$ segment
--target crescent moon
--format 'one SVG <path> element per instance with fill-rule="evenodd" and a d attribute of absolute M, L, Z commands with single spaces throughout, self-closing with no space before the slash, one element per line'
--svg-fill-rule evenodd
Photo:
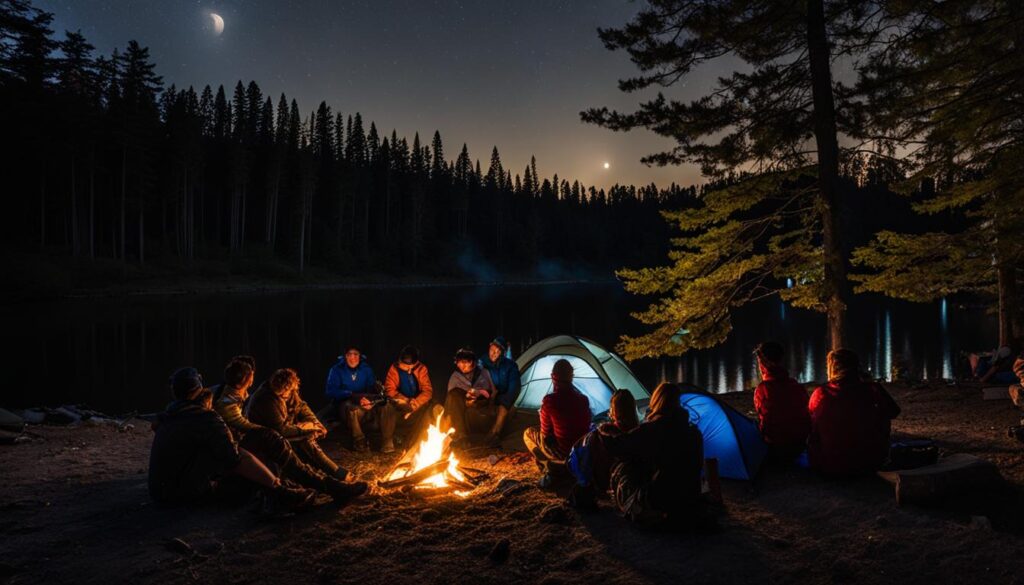
<path fill-rule="evenodd" d="M 225 23 L 223 18 L 219 14 L 215 13 L 210 13 L 210 18 L 212 22 L 213 30 L 215 35 L 219 35 L 223 33 L 225 27 Z"/>

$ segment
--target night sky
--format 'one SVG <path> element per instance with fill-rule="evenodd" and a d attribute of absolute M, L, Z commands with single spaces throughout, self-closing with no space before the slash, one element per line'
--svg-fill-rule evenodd
<path fill-rule="evenodd" d="M 210 1 L 74 0 L 35 0 L 35 5 L 55 14 L 54 29 L 61 38 L 65 29 L 80 30 L 103 55 L 133 39 L 148 47 L 166 86 L 224 86 L 229 96 L 237 79 L 256 81 L 276 102 L 281 92 L 297 99 L 305 117 L 324 99 L 335 110 L 347 115 L 358 111 L 388 136 L 393 128 L 411 140 L 417 130 L 426 144 L 435 129 L 440 130 L 448 159 L 454 159 L 464 141 L 486 171 L 492 145 L 497 145 L 505 167 L 520 175 L 534 153 L 541 176 L 580 180 L 586 185 L 694 183 L 701 179 L 695 167 L 648 168 L 638 162 L 642 155 L 669 147 L 672 142 L 645 131 L 617 133 L 579 122 L 579 110 L 604 105 L 631 111 L 641 96 L 621 94 L 615 82 L 636 71 L 624 53 L 606 51 L 597 36 L 596 27 L 624 25 L 640 7 L 627 0 L 557 2 L 553 0 L 451 1 L 232 0 Z M 671 95 L 680 96 L 709 81 L 715 72 L 707 72 L 684 88 L 673 88 Z M 222 35 L 215 35 L 210 12 L 220 14 L 226 23 Z"/>

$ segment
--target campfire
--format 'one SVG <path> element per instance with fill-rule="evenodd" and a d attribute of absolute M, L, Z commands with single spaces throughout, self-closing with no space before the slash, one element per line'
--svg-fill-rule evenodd
<path fill-rule="evenodd" d="M 445 432 L 440 431 L 442 414 L 427 428 L 426 435 L 419 443 L 411 446 L 403 455 L 386 480 L 377 482 L 380 487 L 386 489 L 395 489 L 400 488 L 421 493 L 442 493 L 453 492 L 460 497 L 466 497 L 487 474 L 481 471 L 461 465 L 451 448 L 453 428 Z"/>

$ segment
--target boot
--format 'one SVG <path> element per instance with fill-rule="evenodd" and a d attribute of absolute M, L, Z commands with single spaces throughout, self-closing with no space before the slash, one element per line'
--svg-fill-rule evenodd
<path fill-rule="evenodd" d="M 369 451 L 369 447 L 368 442 L 365 436 L 353 437 L 353 451 L 362 453 Z"/>
<path fill-rule="evenodd" d="M 335 504 L 343 505 L 367 492 L 368 486 L 367 482 L 344 482 L 333 478 L 327 477 L 324 483 L 324 490 L 332 499 Z"/>
<path fill-rule="evenodd" d="M 381 452 L 385 454 L 389 454 L 395 452 L 395 445 L 393 439 L 385 439 L 382 444 Z"/>
<path fill-rule="evenodd" d="M 262 513 L 269 516 L 278 516 L 303 510 L 311 507 L 315 500 L 316 492 L 310 489 L 292 487 L 282 482 L 276 487 L 265 490 L 261 509 Z"/>

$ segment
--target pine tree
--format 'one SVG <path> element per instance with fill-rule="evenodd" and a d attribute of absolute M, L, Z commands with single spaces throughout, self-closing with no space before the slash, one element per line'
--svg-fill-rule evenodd
<path fill-rule="evenodd" d="M 599 108 L 583 112 L 582 119 L 615 130 L 646 128 L 677 141 L 671 150 L 646 156 L 643 162 L 657 165 L 695 163 L 712 179 L 723 180 L 742 170 L 753 171 L 733 186 L 708 192 L 696 214 L 668 214 L 685 233 L 676 242 L 672 266 L 620 272 L 628 290 L 640 294 L 658 294 L 663 298 L 635 317 L 654 330 L 638 337 L 624 337 L 619 347 L 629 358 L 681 354 L 687 350 L 721 343 L 730 330 L 732 308 L 774 293 L 797 305 L 826 312 L 831 347 L 843 346 L 848 283 L 837 226 L 840 186 L 838 133 L 844 99 L 836 94 L 831 68 L 835 58 L 856 56 L 870 30 L 869 4 L 819 0 L 796 3 L 721 0 L 695 3 L 682 0 L 653 0 L 624 28 L 598 31 L 607 48 L 627 51 L 642 74 L 619 82 L 620 89 L 629 92 L 686 81 L 695 67 L 727 57 L 745 62 L 742 69 L 720 78 L 712 91 L 688 104 L 659 95 L 630 114 Z M 799 285 L 789 290 L 777 284 L 792 276 Z M 813 177 L 814 184 L 807 185 L 804 177 Z"/>
<path fill-rule="evenodd" d="M 1024 135 L 1018 130 L 1024 122 L 1024 101 L 1020 100 L 1024 53 L 1021 48 L 1024 14 L 1020 3 L 1008 0 L 954 0 L 938 4 L 920 1 L 887 4 L 886 22 L 894 33 L 888 50 L 874 56 L 864 69 L 859 88 L 869 96 L 859 120 L 871 138 L 911 152 L 912 174 L 900 188 L 911 193 L 925 180 L 936 187 L 914 204 L 919 214 L 956 216 L 962 229 L 912 234 L 882 231 L 871 244 L 855 251 L 853 261 L 871 272 L 855 276 L 860 289 L 914 301 L 928 301 L 960 291 L 991 291 L 998 297 L 1000 344 L 1007 346 L 1014 337 L 1024 335 L 1018 284 L 1024 260 L 1024 180 L 1019 168 L 1024 156 Z"/>

